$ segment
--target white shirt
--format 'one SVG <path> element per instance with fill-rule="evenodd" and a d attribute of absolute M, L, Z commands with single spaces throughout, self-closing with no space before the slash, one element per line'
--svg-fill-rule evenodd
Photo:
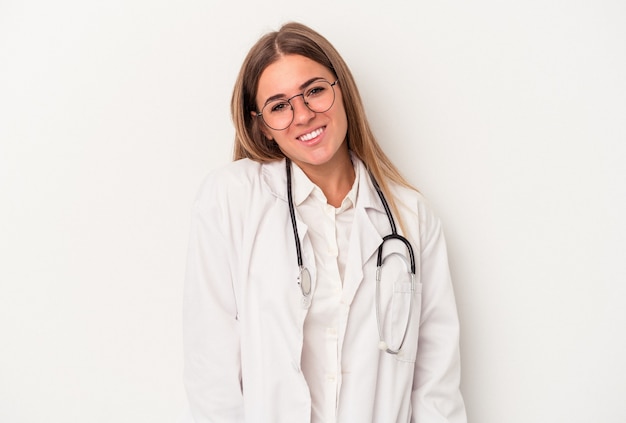
<path fill-rule="evenodd" d="M 304 342 L 301 367 L 311 393 L 312 409 L 311 423 L 335 423 L 341 375 L 341 364 L 338 345 L 339 319 L 340 304 L 351 230 L 353 222 L 359 178 L 356 176 L 352 187 L 338 208 L 329 204 L 321 189 L 311 182 L 301 169 L 293 164 L 293 180 L 294 202 L 302 221 L 309 227 L 308 233 L 314 250 L 318 281 L 304 325 Z M 356 161 L 355 175 L 359 176 L 360 161 Z"/>

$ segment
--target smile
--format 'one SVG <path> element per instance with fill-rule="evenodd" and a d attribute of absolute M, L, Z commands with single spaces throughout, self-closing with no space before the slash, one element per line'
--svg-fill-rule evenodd
<path fill-rule="evenodd" d="M 297 138 L 301 141 L 308 141 L 312 139 L 317 137 L 323 133 L 324 129 L 324 127 L 315 130 L 309 133 L 303 135 Z"/>

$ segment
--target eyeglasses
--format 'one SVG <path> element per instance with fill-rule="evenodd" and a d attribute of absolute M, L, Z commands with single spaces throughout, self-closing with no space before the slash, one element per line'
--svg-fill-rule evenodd
<path fill-rule="evenodd" d="M 315 113 L 322 113 L 327 111 L 333 106 L 335 98 L 334 86 L 338 83 L 338 79 L 331 83 L 325 80 L 320 79 L 307 86 L 303 92 L 286 99 L 281 99 L 273 100 L 264 105 L 261 111 L 257 112 L 256 116 L 261 117 L 266 125 L 270 128 L 276 130 L 285 130 L 290 126 L 294 118 L 294 113 L 292 100 L 297 97 L 302 96 L 304 103 L 308 109 Z"/>

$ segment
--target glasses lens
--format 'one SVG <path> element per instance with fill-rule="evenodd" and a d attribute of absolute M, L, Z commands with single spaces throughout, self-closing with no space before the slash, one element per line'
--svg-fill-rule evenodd
<path fill-rule="evenodd" d="M 334 89 L 328 81 L 322 80 L 315 82 L 305 90 L 304 95 L 305 102 L 309 109 L 315 112 L 320 113 L 325 112 L 331 108 L 334 102 Z"/>
<path fill-rule="evenodd" d="M 265 105 L 262 111 L 262 118 L 269 127 L 276 130 L 282 130 L 287 128 L 291 123 L 293 119 L 293 110 L 291 104 L 286 100 L 276 100 Z"/>
<path fill-rule="evenodd" d="M 323 80 L 319 80 L 308 86 L 302 94 L 305 104 L 312 112 L 321 113 L 328 111 L 332 106 L 335 99 L 335 95 L 333 87 L 328 81 Z M 294 100 L 293 96 L 290 100 L 284 99 L 276 100 L 265 105 L 262 110 L 262 117 L 267 126 L 275 130 L 282 130 L 287 128 L 293 120 L 294 116 L 293 108 L 290 102 Z"/>

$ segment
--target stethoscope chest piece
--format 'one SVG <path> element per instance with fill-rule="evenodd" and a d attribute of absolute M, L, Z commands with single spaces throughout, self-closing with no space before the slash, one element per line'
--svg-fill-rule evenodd
<path fill-rule="evenodd" d="M 311 277 L 309 272 L 307 268 L 304 267 L 300 267 L 300 269 L 298 279 L 298 283 L 300 286 L 303 296 L 309 296 L 309 295 L 311 291 Z"/>
<path fill-rule="evenodd" d="M 302 295 L 301 303 L 303 308 L 309 308 L 311 302 L 310 298 L 311 288 L 312 287 L 311 278 L 310 274 L 307 268 L 301 266 L 299 272 L 298 279 L 298 284 L 300 287 Z"/>

